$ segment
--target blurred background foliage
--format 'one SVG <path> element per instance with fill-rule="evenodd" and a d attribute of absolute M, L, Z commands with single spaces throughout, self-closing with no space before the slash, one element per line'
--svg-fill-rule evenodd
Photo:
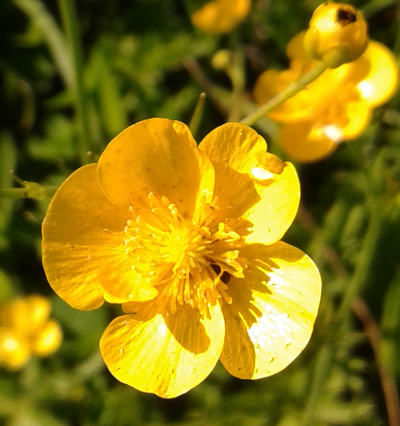
<path fill-rule="evenodd" d="M 47 284 L 40 262 L 40 226 L 53 190 L 82 162 L 95 161 L 107 143 L 123 128 L 141 119 L 160 116 L 189 122 L 201 91 L 208 93 L 197 139 L 227 120 L 240 120 L 251 108 L 251 91 L 257 76 L 267 68 L 286 68 L 285 46 L 292 36 L 305 28 L 318 0 L 254 0 L 248 18 L 230 34 L 216 36 L 203 33 L 191 26 L 190 13 L 205 2 L 169 0 L 81 0 L 10 0 L 0 2 L 0 188 L 21 187 L 20 191 L 2 191 L 0 197 L 0 303 L 15 296 L 35 292 L 51 297 L 54 317 L 61 322 L 65 336 L 61 349 L 49 359 L 33 359 L 19 372 L 0 371 L 0 423 L 13 426 L 94 425 L 326 425 L 400 425 L 397 388 L 400 378 L 400 95 L 374 112 L 374 119 L 362 137 L 339 148 L 331 157 L 314 164 L 297 166 L 302 186 L 302 203 L 297 219 L 284 239 L 307 252 L 319 266 L 324 283 L 320 312 L 311 342 L 297 360 L 284 371 L 273 377 L 253 382 L 231 378 L 219 364 L 208 379 L 192 391 L 172 401 L 141 393 L 117 382 L 106 370 L 98 352 L 98 338 L 117 310 L 109 305 L 93 312 L 74 311 L 54 295 Z M 351 3 L 365 11 L 372 38 L 386 44 L 400 60 L 400 6 L 396 0 L 361 0 Z M 276 126 L 265 119 L 257 123 L 256 129 L 266 137 L 271 151 L 283 156 L 275 142 Z M 223 48 L 228 51 L 228 66 L 218 67 L 212 57 Z"/>

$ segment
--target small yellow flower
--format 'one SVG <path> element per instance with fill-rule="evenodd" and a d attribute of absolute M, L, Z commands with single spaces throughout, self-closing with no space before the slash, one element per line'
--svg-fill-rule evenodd
<path fill-rule="evenodd" d="M 240 123 L 227 123 L 208 134 L 198 147 L 186 125 L 177 121 L 155 118 L 136 123 L 123 131 L 107 146 L 98 163 L 87 165 L 74 172 L 57 191 L 49 206 L 43 225 L 43 265 L 50 284 L 59 296 L 74 308 L 86 310 L 98 308 L 105 301 L 121 304 L 125 314 L 114 319 L 104 332 L 100 344 L 102 356 L 112 374 L 119 380 L 140 390 L 171 398 L 188 391 L 206 378 L 220 358 L 227 371 L 239 378 L 255 379 L 271 375 L 283 369 L 298 356 L 310 338 L 320 299 L 320 276 L 313 262 L 300 250 L 280 241 L 296 215 L 299 201 L 299 181 L 293 166 L 266 152 L 266 142 L 252 129 Z"/>
<path fill-rule="evenodd" d="M 320 77 L 294 96 L 272 111 L 267 115 L 272 119 L 282 123 L 278 139 L 286 153 L 294 159 L 305 162 L 319 160 L 333 151 L 340 142 L 357 138 L 365 129 L 370 121 L 373 109 L 390 99 L 398 88 L 398 67 L 392 53 L 383 45 L 375 41 L 370 40 L 364 53 L 355 61 L 324 72 Z M 257 103 L 262 104 L 313 67 L 317 63 L 307 58 L 302 47 L 303 33 L 299 33 L 289 44 L 287 50 L 290 61 L 290 69 L 284 71 L 268 70 L 261 75 L 255 84 L 254 97 Z"/>
<path fill-rule="evenodd" d="M 366 48 L 368 40 L 367 25 L 362 13 L 349 4 L 327 2 L 320 5 L 314 12 L 303 40 L 306 53 L 312 58 L 323 61 L 329 67 L 334 68 L 348 62 L 354 61 L 363 53 Z"/>
<path fill-rule="evenodd" d="M 49 320 L 51 306 L 49 301 L 42 296 L 33 294 L 24 298 L 19 298 L 0 306 L 0 365 L 12 370 L 16 370 L 22 368 L 26 363 L 32 353 L 37 356 L 42 357 L 50 355 L 56 351 L 60 345 L 62 338 L 62 333 L 59 324 L 53 320 Z"/>
<path fill-rule="evenodd" d="M 251 4 L 251 0 L 215 0 L 207 3 L 193 14 L 191 17 L 192 23 L 197 27 L 203 31 L 217 34 L 229 32 L 243 20 L 248 14 Z"/>

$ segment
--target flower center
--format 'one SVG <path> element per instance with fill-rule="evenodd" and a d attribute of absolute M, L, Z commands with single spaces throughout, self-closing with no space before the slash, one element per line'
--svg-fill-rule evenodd
<path fill-rule="evenodd" d="M 228 303 L 232 302 L 226 291 L 231 276 L 243 277 L 244 262 L 240 255 L 239 250 L 243 243 L 243 232 L 248 224 L 242 219 L 227 219 L 220 223 L 215 220 L 215 205 L 205 205 L 201 223 L 195 223 L 181 215 L 174 204 L 165 197 L 158 198 L 150 192 L 143 206 L 136 210 L 130 207 L 132 218 L 128 219 L 125 228 L 125 247 L 131 266 L 137 273 L 140 279 L 144 279 L 159 290 L 158 300 L 163 308 L 175 313 L 177 305 L 189 304 L 207 314 L 209 304 L 215 304 L 217 300 L 222 298 Z"/>

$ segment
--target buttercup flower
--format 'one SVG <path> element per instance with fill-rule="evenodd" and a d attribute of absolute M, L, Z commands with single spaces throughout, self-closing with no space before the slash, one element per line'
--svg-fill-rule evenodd
<path fill-rule="evenodd" d="M 368 41 L 367 24 L 361 12 L 348 4 L 327 2 L 320 5 L 314 12 L 309 24 L 309 28 L 305 33 L 303 41 L 306 53 L 312 58 L 323 61 L 329 67 L 336 67 L 348 62 L 354 61 L 363 53 L 367 46 Z"/>
<path fill-rule="evenodd" d="M 215 0 L 207 3 L 193 14 L 191 18 L 193 25 L 206 32 L 218 34 L 221 33 L 225 33 L 230 31 L 242 21 L 248 14 L 251 4 L 251 0 Z"/>
<path fill-rule="evenodd" d="M 41 357 L 49 356 L 59 348 L 62 338 L 62 332 L 58 323 L 54 320 L 50 320 L 49 317 L 51 308 L 50 303 L 45 297 L 34 294 L 26 297 L 16 299 L 0 306 L 0 365 L 11 370 L 16 370 L 22 368 L 26 363 L 32 354 Z"/>
<path fill-rule="evenodd" d="M 177 121 L 155 118 L 136 123 L 123 131 L 107 146 L 98 163 L 84 166 L 72 174 L 55 193 L 43 223 L 43 265 L 50 284 L 60 297 L 75 308 L 87 310 L 99 307 L 103 302 L 120 303 L 125 314 L 113 320 L 101 337 L 100 348 L 105 364 L 117 379 L 140 390 L 171 398 L 188 391 L 206 378 L 219 359 L 231 374 L 240 378 L 255 379 L 271 375 L 283 369 L 298 356 L 310 338 L 320 299 L 320 276 L 314 264 L 304 253 L 280 240 L 295 217 L 299 201 L 299 183 L 294 167 L 267 153 L 265 140 L 249 127 L 238 123 L 229 123 L 215 129 L 197 146 L 187 126 Z"/>
<path fill-rule="evenodd" d="M 272 119 L 282 123 L 278 138 L 284 151 L 295 160 L 307 162 L 319 160 L 333 151 L 340 142 L 355 139 L 363 132 L 370 121 L 373 109 L 390 99 L 398 88 L 398 68 L 393 54 L 383 45 L 375 41 L 370 40 L 364 53 L 355 61 L 327 71 L 301 91 L 273 110 L 267 115 Z M 281 72 L 274 70 L 265 71 L 257 80 L 254 90 L 254 98 L 257 103 L 262 104 L 292 82 L 316 65 L 316 61 L 308 59 L 304 51 L 302 42 L 304 33 L 300 33 L 288 44 L 287 53 L 290 59 L 290 68 Z"/>

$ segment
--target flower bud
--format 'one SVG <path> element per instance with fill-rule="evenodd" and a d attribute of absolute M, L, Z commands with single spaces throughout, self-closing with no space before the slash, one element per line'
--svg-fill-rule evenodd
<path fill-rule="evenodd" d="M 345 63 L 354 61 L 363 53 L 367 45 L 368 40 L 367 29 L 367 24 L 361 12 L 356 9 L 351 5 L 339 3 L 330 3 L 328 2 L 320 5 L 314 12 L 303 40 L 305 52 L 312 58 L 319 60 L 325 63 L 329 68 L 335 68 Z"/>
<path fill-rule="evenodd" d="M 211 63 L 214 69 L 219 70 L 224 70 L 228 68 L 232 65 L 232 53 L 228 50 L 224 49 L 216 52 L 212 58 Z"/>

